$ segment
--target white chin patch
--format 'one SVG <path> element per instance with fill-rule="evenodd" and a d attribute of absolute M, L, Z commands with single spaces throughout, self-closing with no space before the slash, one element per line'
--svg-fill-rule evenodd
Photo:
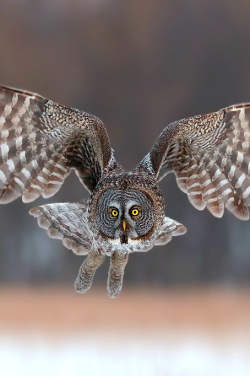
<path fill-rule="evenodd" d="M 136 239 L 128 238 L 128 244 L 136 244 L 141 243 L 141 240 L 140 239 Z M 120 239 L 121 238 L 114 239 L 108 238 L 108 242 L 110 242 L 112 244 L 121 244 Z"/>
<path fill-rule="evenodd" d="M 141 243 L 141 240 L 140 239 L 136 239 L 128 238 L 128 244 L 136 244 Z"/>

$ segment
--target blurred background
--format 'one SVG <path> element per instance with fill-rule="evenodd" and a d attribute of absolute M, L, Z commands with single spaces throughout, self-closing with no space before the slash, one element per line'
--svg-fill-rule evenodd
<path fill-rule="evenodd" d="M 187 198 L 177 187 L 174 176 L 169 176 L 160 183 L 166 202 L 166 214 L 182 223 L 189 229 L 185 236 L 176 238 L 165 247 L 157 247 L 147 253 L 132 254 L 126 268 L 123 292 L 117 300 L 111 301 L 105 295 L 108 261 L 97 271 L 93 287 L 84 297 L 74 293 L 73 284 L 83 259 L 75 256 L 58 241 L 50 239 L 28 213 L 29 209 L 45 201 L 41 199 L 26 206 L 19 200 L 0 208 L 0 371 L 3 375 L 55 374 L 68 375 L 69 369 L 76 375 L 109 374 L 188 376 L 219 375 L 250 375 L 250 341 L 246 338 L 250 331 L 250 222 L 240 222 L 227 212 L 221 220 L 214 218 L 208 211 L 198 212 L 192 207 Z M 36 92 L 58 102 L 95 114 L 104 121 L 118 161 L 128 170 L 134 167 L 149 150 L 162 129 L 170 122 L 186 117 L 214 111 L 235 103 L 250 101 L 250 2 L 246 0 L 192 0 L 188 1 L 158 0 L 0 0 L 0 80 L 2 84 Z M 77 201 L 89 196 L 73 173 L 56 196 L 52 197 L 49 202 Z"/>

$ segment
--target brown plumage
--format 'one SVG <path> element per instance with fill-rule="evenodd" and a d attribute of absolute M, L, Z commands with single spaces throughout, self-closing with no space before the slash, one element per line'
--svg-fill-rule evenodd
<path fill-rule="evenodd" d="M 47 230 L 49 237 L 61 239 L 64 245 L 79 255 L 88 255 L 81 267 L 75 285 L 77 292 L 85 292 L 90 288 L 95 271 L 102 263 L 106 255 L 111 257 L 108 284 L 108 293 L 110 297 L 117 297 L 121 290 L 124 271 L 130 252 L 147 251 L 157 245 L 167 244 L 173 236 L 185 234 L 186 230 L 183 225 L 165 216 L 164 201 L 157 183 L 170 172 L 175 172 L 178 185 L 182 191 L 186 192 L 190 201 L 200 211 L 206 207 L 215 217 L 222 217 L 225 207 L 240 219 L 249 219 L 250 193 L 250 104 L 235 105 L 210 114 L 197 116 L 172 123 L 165 128 L 141 163 L 130 172 L 126 172 L 115 160 L 104 124 L 96 117 L 87 113 L 55 103 L 36 94 L 0 86 L 0 204 L 8 203 L 21 196 L 24 202 L 31 202 L 41 195 L 45 198 L 50 197 L 57 192 L 73 168 L 81 181 L 91 194 L 90 200 L 84 203 L 64 203 L 44 205 L 33 209 L 29 212 L 38 219 L 38 224 Z"/>

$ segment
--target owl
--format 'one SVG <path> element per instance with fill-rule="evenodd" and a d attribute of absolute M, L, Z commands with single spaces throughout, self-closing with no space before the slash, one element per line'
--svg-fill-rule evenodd
<path fill-rule="evenodd" d="M 85 112 L 59 104 L 33 93 L 2 86 L 0 92 L 0 204 L 6 204 L 21 196 L 24 203 L 33 201 L 40 196 L 48 199 L 58 191 L 71 170 L 75 170 L 80 181 L 90 193 L 90 198 L 85 202 L 47 204 L 31 209 L 30 214 L 37 218 L 39 226 L 45 229 L 50 237 L 62 240 L 62 244 L 78 255 L 87 255 L 79 271 L 75 284 L 76 292 L 85 293 L 91 286 L 94 275 L 106 256 L 110 256 L 107 288 L 109 297 L 117 297 L 122 289 L 124 271 L 129 255 L 134 252 L 147 252 L 155 246 L 167 244 L 174 236 L 183 235 L 187 229 L 176 221 L 165 216 L 164 200 L 158 184 L 170 171 L 175 174 L 179 188 L 186 193 L 192 205 L 199 210 L 207 209 L 216 217 L 222 217 L 225 208 L 242 221 L 249 219 L 250 191 L 250 103 L 231 106 L 209 114 L 196 116 L 171 123 L 163 130 L 150 151 L 138 165 L 130 172 L 125 171 L 115 159 L 105 126 L 100 119 Z"/>

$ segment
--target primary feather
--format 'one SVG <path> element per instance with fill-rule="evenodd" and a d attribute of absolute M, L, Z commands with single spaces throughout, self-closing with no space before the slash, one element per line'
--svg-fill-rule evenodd
<path fill-rule="evenodd" d="M 0 203 L 8 203 L 22 195 L 23 202 L 31 202 L 41 195 L 45 198 L 51 197 L 58 191 L 72 168 L 76 169 L 78 176 L 87 189 L 92 191 L 100 179 L 104 169 L 109 163 L 111 156 L 111 150 L 106 130 L 103 124 L 97 117 L 78 110 L 57 104 L 39 95 L 0 86 L 0 194 Z"/>
<path fill-rule="evenodd" d="M 239 104 L 210 114 L 197 116 L 172 123 L 165 128 L 157 140 L 148 156 L 142 161 L 142 165 L 150 161 L 151 167 L 159 181 L 170 172 L 175 172 L 178 186 L 187 194 L 190 201 L 198 210 L 202 210 L 206 207 L 214 216 L 219 217 L 223 215 L 225 207 L 240 219 L 249 220 L 250 190 L 250 104 Z"/>

